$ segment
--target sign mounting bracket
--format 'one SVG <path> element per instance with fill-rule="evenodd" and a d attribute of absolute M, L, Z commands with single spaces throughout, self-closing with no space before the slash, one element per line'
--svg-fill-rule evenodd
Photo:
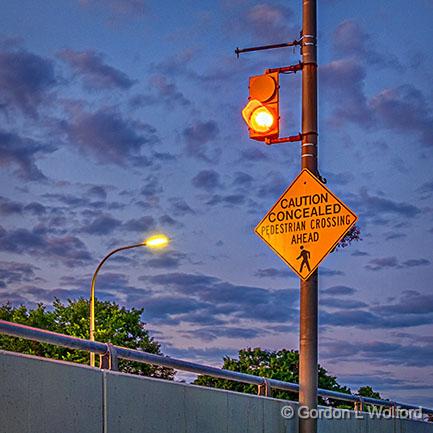
<path fill-rule="evenodd" d="M 264 50 L 282 48 L 290 47 L 295 46 L 301 46 L 303 41 L 299 40 L 295 40 L 293 41 L 284 43 L 268 45 L 263 46 L 251 47 L 241 49 L 237 47 L 235 51 L 238 59 L 240 55 L 240 54 L 248 52 L 260 51 Z"/>

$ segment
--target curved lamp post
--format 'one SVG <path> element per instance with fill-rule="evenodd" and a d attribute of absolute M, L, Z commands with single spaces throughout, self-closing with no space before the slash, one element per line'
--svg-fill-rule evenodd
<path fill-rule="evenodd" d="M 162 234 L 152 236 L 147 239 L 141 243 L 128 246 L 121 247 L 114 250 L 105 256 L 99 264 L 94 273 L 92 279 L 90 293 L 90 340 L 94 342 L 95 320 L 95 286 L 96 278 L 100 269 L 107 260 L 111 256 L 118 252 L 139 247 L 160 248 L 167 246 L 169 242 L 169 238 Z M 90 352 L 90 365 L 95 367 L 95 354 L 92 352 Z"/>

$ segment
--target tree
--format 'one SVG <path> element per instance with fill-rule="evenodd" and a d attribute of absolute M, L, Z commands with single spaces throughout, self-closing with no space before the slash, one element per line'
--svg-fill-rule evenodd
<path fill-rule="evenodd" d="M 224 357 L 223 368 L 229 370 L 280 380 L 288 382 L 299 383 L 299 355 L 298 351 L 284 349 L 279 351 L 269 351 L 258 348 L 246 348 L 239 351 L 238 359 L 228 357 Z M 257 386 L 243 383 L 214 378 L 204 375 L 199 377 L 193 382 L 199 385 L 254 394 L 257 394 Z M 319 387 L 330 390 L 346 393 L 350 393 L 350 389 L 344 386 L 339 385 L 335 377 L 328 374 L 327 370 L 319 365 Z M 295 393 L 279 390 L 272 390 L 272 397 L 290 400 L 298 400 L 297 393 Z M 336 406 L 337 402 L 327 399 L 320 399 L 318 403 L 322 404 Z"/>
<path fill-rule="evenodd" d="M 380 393 L 374 391 L 372 387 L 370 386 L 363 386 L 359 388 L 357 393 L 359 396 L 373 398 L 378 399 L 382 399 Z M 367 403 L 366 405 L 364 402 L 363 407 L 363 411 L 369 411 L 374 406 L 372 405 Z"/>
<path fill-rule="evenodd" d="M 24 306 L 14 307 L 8 303 L 0 306 L 0 319 L 61 333 L 85 339 L 89 338 L 89 301 L 82 298 L 76 300 L 69 300 L 64 304 L 56 298 L 51 309 L 40 303 L 33 310 Z M 136 349 L 156 354 L 161 354 L 159 344 L 149 334 L 141 320 L 143 309 L 126 309 L 113 302 L 95 300 L 95 321 L 96 325 L 95 340 L 103 342 L 110 342 L 115 345 Z M 89 353 L 7 336 L 0 334 L 0 349 L 74 362 L 85 364 L 89 364 Z M 123 372 L 169 379 L 173 378 L 175 372 L 171 369 L 119 359 L 119 370 Z"/>
<path fill-rule="evenodd" d="M 359 388 L 357 394 L 361 396 L 366 397 L 378 399 L 382 399 L 380 393 L 374 391 L 372 387 L 370 386 L 364 386 Z"/>
<path fill-rule="evenodd" d="M 357 241 L 362 241 L 360 228 L 356 225 L 354 225 L 346 234 L 343 238 L 337 245 L 335 248 L 335 250 L 348 247 L 352 242 Z"/>

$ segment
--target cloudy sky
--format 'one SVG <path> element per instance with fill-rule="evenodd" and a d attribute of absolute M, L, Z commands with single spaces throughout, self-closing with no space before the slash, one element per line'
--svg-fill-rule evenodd
<path fill-rule="evenodd" d="M 220 366 L 223 354 L 235 354 L 241 347 L 298 348 L 299 281 L 277 256 L 253 233 L 253 228 L 299 172 L 300 144 L 269 146 L 249 140 L 240 113 L 248 95 L 248 76 L 262 73 L 265 68 L 298 63 L 299 51 L 288 49 L 234 56 L 234 48 L 289 41 L 299 36 L 301 1 L 206 0 L 202 1 L 104 0 L 22 0 L 2 3 L 0 22 L 0 301 L 26 305 L 88 295 L 91 275 L 100 260 L 111 248 L 139 241 L 160 229 L 174 239 L 169 251 L 157 254 L 142 249 L 122 253 L 105 265 L 97 284 L 97 296 L 146 310 L 143 318 L 168 354 Z M 320 272 L 320 363 L 352 389 L 368 383 L 390 398 L 433 406 L 433 267 L 432 263 L 433 217 L 433 65 L 432 36 L 433 3 L 429 0 L 395 0 L 365 1 L 321 0 L 319 12 L 320 110 L 320 169 L 330 188 L 358 214 L 363 240 L 326 258 Z M 300 74 L 281 77 L 282 134 L 296 134 L 300 129 Z"/>

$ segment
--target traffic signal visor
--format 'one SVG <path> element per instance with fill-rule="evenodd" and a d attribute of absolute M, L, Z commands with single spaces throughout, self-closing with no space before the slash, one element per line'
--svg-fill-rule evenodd
<path fill-rule="evenodd" d="M 252 99 L 248 103 L 242 111 L 242 115 L 249 128 L 256 132 L 261 133 L 266 133 L 270 131 L 274 126 L 276 121 L 274 113 L 268 108 L 262 104 L 258 100 Z"/>

